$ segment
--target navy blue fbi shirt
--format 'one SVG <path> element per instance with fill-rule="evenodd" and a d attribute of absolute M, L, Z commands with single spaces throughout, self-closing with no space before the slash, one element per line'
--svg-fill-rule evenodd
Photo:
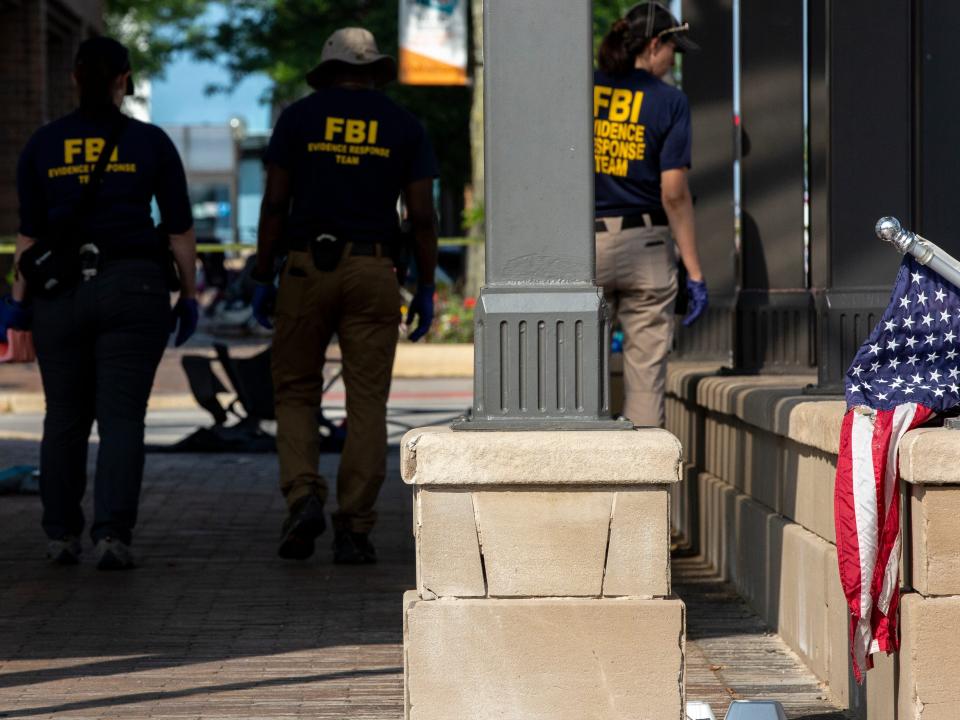
<path fill-rule="evenodd" d="M 689 107 L 685 94 L 645 71 L 637 69 L 624 76 L 611 76 L 599 70 L 595 72 L 593 112 L 594 121 L 595 199 L 597 217 L 625 216 L 662 208 L 660 174 L 666 170 L 691 167 L 691 136 Z"/>
<path fill-rule="evenodd" d="M 352 241 L 389 243 L 395 240 L 398 226 L 397 201 L 402 190 L 408 183 L 437 176 L 437 162 L 425 131 L 419 120 L 379 91 L 368 89 L 329 87 L 320 89 L 285 109 L 276 123 L 265 160 L 290 172 L 293 201 L 285 232 L 287 240 L 303 242 L 325 232 Z"/>
<path fill-rule="evenodd" d="M 175 146 L 161 128 L 129 118 L 107 163 L 89 223 L 89 236 L 107 257 L 112 249 L 126 256 L 149 255 L 165 248 L 155 232 L 150 202 L 155 196 L 167 233 L 178 234 L 188 231 L 193 223 L 184 170 Z M 29 237 L 56 240 L 53 234 L 74 212 L 83 187 L 87 183 L 114 124 L 118 110 L 106 109 L 93 112 L 78 110 L 39 129 L 30 140 L 21 154 L 18 167 L 18 188 L 20 203 L 20 233 Z"/>

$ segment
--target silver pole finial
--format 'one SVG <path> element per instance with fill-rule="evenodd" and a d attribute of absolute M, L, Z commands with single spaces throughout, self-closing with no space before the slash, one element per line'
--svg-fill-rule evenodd
<path fill-rule="evenodd" d="M 886 216 L 879 219 L 876 224 L 875 229 L 877 236 L 882 240 L 891 243 L 902 255 L 911 252 L 917 241 L 917 236 L 913 233 L 903 228 L 901 223 L 896 217 Z"/>
<path fill-rule="evenodd" d="M 885 216 L 878 220 L 875 227 L 876 233 L 879 238 L 884 241 L 893 243 L 898 236 L 902 233 L 902 226 L 900 222 L 897 218 L 890 216 Z"/>
<path fill-rule="evenodd" d="M 902 254 L 912 254 L 921 265 L 926 265 L 956 286 L 960 288 L 960 262 L 951 256 L 935 244 L 908 230 L 904 229 L 897 217 L 885 216 L 878 220 L 875 227 L 877 236 L 882 240 L 890 243 Z"/>

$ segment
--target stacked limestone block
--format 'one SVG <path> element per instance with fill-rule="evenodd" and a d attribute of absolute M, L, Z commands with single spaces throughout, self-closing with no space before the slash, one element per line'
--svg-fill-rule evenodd
<path fill-rule="evenodd" d="M 846 408 L 844 401 L 812 400 L 801 392 L 804 385 L 816 380 L 811 376 L 723 376 L 701 365 L 672 363 L 668 374 L 667 425 L 680 439 L 687 452 L 684 479 L 676 488 L 674 527 L 695 543 L 705 559 L 718 571 L 821 680 L 832 701 L 850 709 L 850 717 L 865 717 L 866 695 L 850 672 L 847 605 L 839 579 L 833 516 L 834 485 L 840 425 Z M 868 678 L 868 687 L 885 685 L 874 671 Z"/>
<path fill-rule="evenodd" d="M 901 649 L 898 660 L 899 668 L 896 692 L 897 720 L 946 720 L 960 717 L 960 521 L 960 430 L 925 429 L 909 432 L 901 443 L 900 468 L 910 496 L 910 519 L 908 557 L 904 565 L 914 591 L 901 597 Z"/>
<path fill-rule="evenodd" d="M 683 602 L 671 596 L 669 556 L 669 489 L 679 479 L 680 445 L 674 436 L 663 430 L 610 431 L 454 432 L 444 427 L 413 430 L 402 441 L 402 476 L 414 489 L 414 527 L 417 555 L 417 588 L 404 596 L 406 718 L 413 720 L 510 718 L 520 720 L 682 719 L 685 624 Z"/>

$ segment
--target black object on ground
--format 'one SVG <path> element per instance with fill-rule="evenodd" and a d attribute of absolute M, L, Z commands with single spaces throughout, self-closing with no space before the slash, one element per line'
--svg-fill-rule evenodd
<path fill-rule="evenodd" d="M 200 453 L 268 453 L 276 451 L 275 437 L 261 428 L 262 420 L 274 420 L 273 393 L 270 365 L 270 347 L 249 358 L 232 357 L 227 346 L 221 343 L 213 343 L 216 358 L 188 354 L 181 359 L 192 392 L 198 404 L 210 413 L 214 422 L 213 426 L 200 428 L 173 445 L 148 445 L 147 452 Z M 346 434 L 346 421 L 337 426 L 318 411 L 318 431 L 321 437 L 321 452 L 341 453 Z M 235 393 L 235 399 L 225 406 L 218 400 L 217 394 L 231 392 Z M 219 363 L 227 380 L 233 388 L 228 388 L 214 370 L 214 363 Z M 338 373 L 326 386 L 325 391 L 339 377 Z M 237 421 L 228 425 L 232 418 Z"/>

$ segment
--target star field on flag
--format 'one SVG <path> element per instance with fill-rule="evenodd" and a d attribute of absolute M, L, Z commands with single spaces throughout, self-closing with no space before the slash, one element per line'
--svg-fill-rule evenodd
<path fill-rule="evenodd" d="M 864 405 L 877 409 L 891 409 L 904 402 L 919 403 L 936 412 L 945 410 L 960 402 L 960 291 L 908 255 L 901 267 L 891 301 L 880 322 L 857 354 L 847 373 L 845 387 L 848 407 Z"/>

